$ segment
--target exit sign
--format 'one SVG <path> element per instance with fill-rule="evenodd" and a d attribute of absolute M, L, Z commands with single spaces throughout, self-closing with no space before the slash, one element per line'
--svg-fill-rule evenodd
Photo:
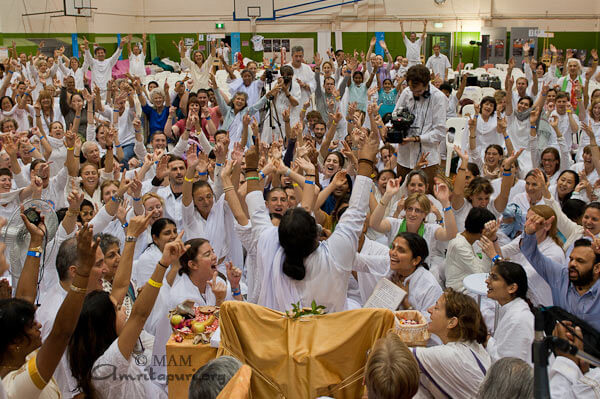
<path fill-rule="evenodd" d="M 216 23 L 215 26 L 216 29 L 224 29 L 224 23 Z"/>

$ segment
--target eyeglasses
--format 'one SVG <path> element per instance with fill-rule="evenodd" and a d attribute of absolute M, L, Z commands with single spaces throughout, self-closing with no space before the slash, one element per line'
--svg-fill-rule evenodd
<path fill-rule="evenodd" d="M 406 207 L 406 212 L 413 212 L 419 214 L 421 214 L 425 212 L 419 208 L 412 207 L 408 207 L 407 209 Z"/>

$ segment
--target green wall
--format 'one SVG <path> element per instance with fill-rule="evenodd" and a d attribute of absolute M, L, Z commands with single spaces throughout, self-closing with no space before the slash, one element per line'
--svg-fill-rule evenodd
<path fill-rule="evenodd" d="M 591 49 L 600 49 L 600 32 L 554 32 L 554 38 L 549 39 L 550 43 L 559 49 L 575 48 L 578 49 L 587 49 L 588 59 L 586 63 L 589 59 Z M 538 57 L 540 57 L 542 51 L 544 38 L 538 38 Z"/>
<path fill-rule="evenodd" d="M 453 68 L 456 69 L 458 65 L 459 58 L 459 54 L 462 50 L 462 61 L 464 64 L 473 63 L 476 67 L 479 62 L 479 55 L 480 47 L 471 45 L 468 43 L 473 40 L 476 41 L 480 40 L 480 32 L 453 32 L 453 45 L 452 52 L 454 57 L 453 62 Z"/>

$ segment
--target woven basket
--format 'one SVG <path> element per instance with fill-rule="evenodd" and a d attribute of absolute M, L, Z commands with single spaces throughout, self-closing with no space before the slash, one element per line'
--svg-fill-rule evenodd
<path fill-rule="evenodd" d="M 403 310 L 401 311 L 396 311 L 395 314 L 396 318 L 395 333 L 399 335 L 403 342 L 408 346 L 426 346 L 431 334 L 428 331 L 428 323 L 422 313 L 416 310 Z M 400 324 L 400 319 L 416 320 L 417 324 L 413 325 Z"/>

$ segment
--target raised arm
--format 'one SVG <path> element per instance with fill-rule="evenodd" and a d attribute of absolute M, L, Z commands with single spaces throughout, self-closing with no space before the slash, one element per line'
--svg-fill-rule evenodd
<path fill-rule="evenodd" d="M 126 234 L 127 237 L 134 237 L 136 240 L 126 240 L 123 249 L 117 270 L 114 277 L 111 294 L 118 306 L 121 305 L 127 293 L 130 283 L 132 271 L 132 266 L 137 237 L 138 238 L 144 232 L 145 232 L 150 224 L 152 213 L 148 213 L 146 216 L 136 216 L 130 219 L 128 223 Z"/>
<path fill-rule="evenodd" d="M 232 182 L 232 177 L 235 161 L 228 160 L 221 173 L 224 188 L 225 198 L 238 224 L 245 226 L 249 223 L 249 218 L 243 208 L 236 190 Z"/>
<path fill-rule="evenodd" d="M 510 191 L 512 187 L 513 180 L 512 173 L 512 167 L 524 149 L 520 149 L 509 157 L 504 159 L 502 163 L 502 171 L 503 171 L 501 184 L 501 188 L 500 192 L 498 196 L 494 201 L 494 206 L 497 212 L 502 213 L 505 209 L 509 199 Z"/>
<path fill-rule="evenodd" d="M 151 277 L 143 287 L 140 294 L 134 304 L 130 316 L 118 338 L 118 346 L 120 351 L 124 358 L 129 359 L 138 340 L 142 329 L 151 312 L 156 300 L 166 272 L 169 266 L 177 262 L 179 258 L 190 247 L 181 241 L 184 231 L 181 231 L 178 235 L 176 240 L 166 244 L 160 261 L 156 264 L 155 269 Z"/>
<path fill-rule="evenodd" d="M 399 179 L 389 179 L 386 187 L 386 191 L 378 203 L 370 218 L 370 227 L 376 231 L 382 233 L 386 233 L 390 231 L 391 226 L 385 215 L 388 205 L 398 192 L 400 188 L 402 179 L 398 178 Z"/>
<path fill-rule="evenodd" d="M 454 145 L 454 150 L 459 156 L 461 160 L 461 165 L 458 169 L 455 181 L 454 183 L 453 194 L 451 198 L 451 204 L 453 209 L 457 210 L 461 209 L 464 204 L 465 199 L 464 195 L 464 191 L 466 183 L 466 176 L 467 166 L 469 161 L 469 157 L 467 151 L 463 151 L 456 145 Z"/>
<path fill-rule="evenodd" d="M 505 86 L 506 96 L 506 102 L 505 115 L 508 116 L 512 115 L 513 111 L 513 100 L 512 102 L 513 93 L 512 88 L 514 83 L 514 79 L 508 74 L 507 74 Z"/>
<path fill-rule="evenodd" d="M 77 250 L 78 256 L 77 267 L 69 290 L 58 311 L 51 331 L 38 352 L 35 360 L 40 377 L 44 381 L 50 380 L 65 351 L 71 336 L 75 329 L 84 301 L 91 269 L 95 262 L 95 257 L 89 254 L 95 254 L 98 246 L 98 241 L 92 244 L 92 226 L 86 226 L 80 232 L 77 239 Z"/>
<path fill-rule="evenodd" d="M 328 130 L 322 143 L 319 151 L 322 158 L 324 159 L 328 156 L 329 147 L 333 139 L 337 129 L 337 125 L 344 116 L 338 111 L 335 115 L 329 114 L 329 118 L 331 122 Z"/>

